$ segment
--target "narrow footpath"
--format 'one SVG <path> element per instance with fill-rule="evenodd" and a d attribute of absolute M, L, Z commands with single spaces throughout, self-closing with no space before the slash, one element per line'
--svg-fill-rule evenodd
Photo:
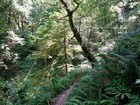
<path fill-rule="evenodd" d="M 72 90 L 74 86 L 73 84 L 72 86 L 71 86 L 67 89 L 65 90 L 59 95 L 51 102 L 51 105 L 64 105 L 68 98 L 68 97 Z"/>
<path fill-rule="evenodd" d="M 55 98 L 51 101 L 51 105 L 64 105 L 66 102 L 72 90 L 77 83 L 77 81 L 78 81 L 86 74 L 83 74 L 81 75 L 72 82 L 73 83 L 69 88 L 65 90 Z"/>

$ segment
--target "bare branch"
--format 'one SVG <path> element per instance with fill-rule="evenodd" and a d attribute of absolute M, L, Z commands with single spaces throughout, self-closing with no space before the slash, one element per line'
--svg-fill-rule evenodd
<path fill-rule="evenodd" d="M 32 23 L 32 25 L 29 25 L 28 28 L 31 29 L 35 28 L 37 26 L 41 23 L 46 19 L 49 17 L 46 17 L 48 16 L 44 17 L 40 19 L 35 23 Z"/>
<path fill-rule="evenodd" d="M 79 7 L 83 0 L 80 2 L 75 1 L 77 0 L 73 0 L 76 5 L 77 3 L 77 6 L 70 12 L 72 12 L 76 11 Z"/>
<path fill-rule="evenodd" d="M 45 17 L 44 17 L 38 20 L 34 25 L 37 25 L 44 21 L 44 20 L 48 18 L 47 16 Z"/>
<path fill-rule="evenodd" d="M 65 0 L 60 0 L 60 1 L 64 6 L 68 14 L 70 12 L 70 8 L 69 10 L 68 6 L 66 2 L 63 1 Z"/>
<path fill-rule="evenodd" d="M 79 8 L 79 5 L 77 5 L 71 12 L 73 13 L 74 12 Z"/>
<path fill-rule="evenodd" d="M 68 40 L 69 42 L 75 37 L 73 36 L 69 39 Z"/>
<path fill-rule="evenodd" d="M 26 80 L 29 76 L 33 68 L 36 64 L 36 61 L 35 61 L 27 73 L 24 77 L 23 80 Z"/>
<path fill-rule="evenodd" d="M 70 39 L 69 38 L 66 45 L 68 45 L 74 37 L 73 35 Z"/>
<path fill-rule="evenodd" d="M 78 5 L 79 3 L 75 0 L 73 0 L 74 3 Z"/>
<path fill-rule="evenodd" d="M 64 20 L 64 18 L 68 17 L 68 14 L 58 19 L 57 21 L 62 20 Z"/>

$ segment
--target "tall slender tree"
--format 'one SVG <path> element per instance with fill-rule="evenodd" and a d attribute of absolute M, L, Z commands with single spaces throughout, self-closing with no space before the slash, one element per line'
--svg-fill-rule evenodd
<path fill-rule="evenodd" d="M 67 3 L 63 0 L 60 0 L 60 1 L 63 5 L 67 13 L 69 23 L 72 33 L 73 31 L 74 36 L 81 47 L 84 53 L 84 55 L 91 63 L 92 67 L 93 67 L 95 62 L 97 62 L 96 57 L 95 59 L 94 55 L 92 55 L 89 48 L 87 47 L 86 46 L 83 41 L 81 36 L 80 33 L 76 27 L 74 23 L 73 16 L 74 12 L 78 9 L 81 2 L 78 2 L 74 0 L 73 1 L 76 5 L 76 7 L 74 9 L 70 10 L 70 8 Z"/>

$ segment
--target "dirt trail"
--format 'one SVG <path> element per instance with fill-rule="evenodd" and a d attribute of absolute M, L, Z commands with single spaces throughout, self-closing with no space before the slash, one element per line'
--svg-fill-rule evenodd
<path fill-rule="evenodd" d="M 65 90 L 54 99 L 51 101 L 51 105 L 64 105 L 67 100 L 69 96 L 69 95 L 74 87 L 77 83 L 77 81 L 81 79 L 81 77 L 82 77 L 86 74 L 83 74 L 81 75 L 73 81 L 71 86 L 67 89 Z"/>
<path fill-rule="evenodd" d="M 71 86 L 67 89 L 64 91 L 54 99 L 51 103 L 51 105 L 64 105 L 67 100 L 68 97 L 72 90 L 74 86 L 73 84 L 72 86 Z"/>

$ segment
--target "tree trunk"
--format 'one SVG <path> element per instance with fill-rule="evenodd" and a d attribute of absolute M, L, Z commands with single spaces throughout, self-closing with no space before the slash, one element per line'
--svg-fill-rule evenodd
<path fill-rule="evenodd" d="M 67 47 L 66 40 L 66 36 L 64 36 L 64 47 L 65 59 L 65 72 L 67 75 L 68 71 L 67 58 Z"/>
<path fill-rule="evenodd" d="M 95 58 L 91 53 L 88 47 L 86 47 L 82 40 L 81 36 L 77 29 L 78 28 L 75 28 L 72 16 L 72 14 L 68 14 L 70 27 L 72 32 L 73 32 L 74 36 L 78 42 L 82 49 L 84 53 L 84 55 L 89 61 L 91 63 L 92 67 L 95 66 L 93 63 L 97 62 Z"/>
<path fill-rule="evenodd" d="M 87 48 L 83 42 L 82 38 L 80 34 L 81 33 L 77 31 L 79 30 L 75 27 L 73 19 L 73 14 L 75 10 L 76 12 L 76 10 L 79 6 L 78 2 L 77 4 L 76 2 L 77 6 L 75 9 L 71 10 L 69 9 L 67 4 L 68 3 L 64 2 L 64 0 L 60 0 L 61 2 L 64 6 L 66 11 L 67 11 L 67 15 L 69 19 L 69 23 L 72 33 L 73 31 L 74 36 L 81 47 L 84 53 L 84 56 L 88 59 L 92 66 L 92 67 L 96 65 L 93 63 L 97 62 L 96 58 L 92 55 L 88 47 Z"/>

